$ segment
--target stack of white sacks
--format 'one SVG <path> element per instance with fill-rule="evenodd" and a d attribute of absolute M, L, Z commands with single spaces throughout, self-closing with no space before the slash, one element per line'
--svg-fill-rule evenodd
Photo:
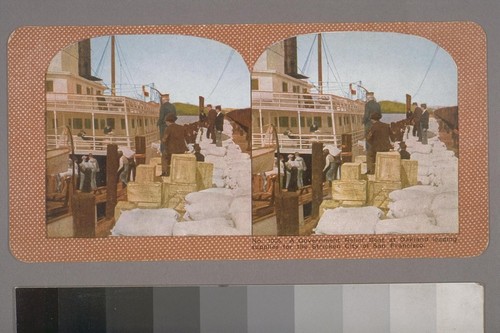
<path fill-rule="evenodd" d="M 430 122 L 428 145 L 424 145 L 411 135 L 406 139 L 407 149 L 411 154 L 411 159 L 418 161 L 418 181 L 420 185 L 413 186 L 391 192 L 389 196 L 390 201 L 387 214 L 375 207 L 345 208 L 328 209 L 322 216 L 315 231 L 316 234 L 407 234 L 430 233 L 458 233 L 458 160 L 452 151 L 447 150 L 446 146 L 438 138 L 438 125 L 435 119 L 431 117 Z"/>
<path fill-rule="evenodd" d="M 214 164 L 213 177 L 213 187 L 197 192 L 188 193 L 185 198 L 185 213 L 182 217 L 174 210 L 170 208 L 154 209 L 135 209 L 127 211 L 122 211 L 121 215 L 112 231 L 112 235 L 145 236 L 164 236 L 247 235 L 251 235 L 251 163 L 250 156 L 246 153 L 242 153 L 240 148 L 232 139 L 232 127 L 229 122 L 224 120 L 224 134 L 228 137 L 223 143 L 223 147 L 218 147 L 206 138 L 206 128 L 197 137 L 197 142 L 201 148 L 201 152 L 205 157 L 205 161 Z"/>

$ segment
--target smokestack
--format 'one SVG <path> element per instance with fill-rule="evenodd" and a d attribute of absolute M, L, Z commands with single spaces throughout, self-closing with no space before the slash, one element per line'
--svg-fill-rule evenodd
<path fill-rule="evenodd" d="M 297 41 L 296 37 L 291 37 L 293 38 L 286 39 L 284 42 L 284 51 L 285 57 L 284 55 L 285 74 L 295 77 L 297 76 Z"/>
<path fill-rule="evenodd" d="M 90 39 L 86 39 L 78 42 L 78 50 L 79 62 L 78 64 L 79 76 L 89 79 L 93 78 L 92 77 L 91 70 L 91 46 Z"/>

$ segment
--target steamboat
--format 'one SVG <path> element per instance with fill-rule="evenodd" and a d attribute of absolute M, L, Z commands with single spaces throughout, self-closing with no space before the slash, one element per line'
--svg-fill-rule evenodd
<path fill-rule="evenodd" d="M 82 156 L 92 154 L 100 167 L 96 177 L 98 189 L 96 197 L 97 213 L 98 217 L 103 217 L 106 201 L 106 159 L 108 144 L 116 144 L 127 158 L 133 158 L 136 151 L 136 138 L 141 137 L 141 150 L 145 150 L 142 158 L 146 160 L 159 155 L 156 149 L 152 148 L 154 143 L 159 143 L 159 132 L 157 126 L 159 103 L 116 95 L 114 67 L 114 36 L 111 37 L 112 77 L 111 88 L 107 87 L 101 79 L 91 74 L 91 43 L 89 39 L 80 41 L 61 50 L 53 58 L 48 68 L 45 81 L 46 101 L 45 113 L 46 117 L 45 127 L 46 137 L 46 188 L 47 224 L 71 212 L 71 197 L 79 187 L 76 181 L 78 177 L 78 168 L 76 164 L 80 162 Z M 123 188 L 118 193 L 126 193 Z"/>
<path fill-rule="evenodd" d="M 284 155 L 299 153 L 303 158 L 307 167 L 303 175 L 304 186 L 298 190 L 299 218 L 300 224 L 307 229 L 307 222 L 310 217 L 313 197 L 311 186 L 312 180 L 311 166 L 313 142 L 319 142 L 343 152 L 346 162 L 353 158 L 352 153 L 353 143 L 364 139 L 364 128 L 363 121 L 366 93 L 360 82 L 350 84 L 346 97 L 326 92 L 327 83 L 322 81 L 322 35 L 317 34 L 318 54 L 318 83 L 314 85 L 308 81 L 308 77 L 298 72 L 297 59 L 297 38 L 293 37 L 272 45 L 259 58 L 252 72 L 252 152 L 253 212 L 254 234 L 281 234 L 276 215 L 277 206 L 282 205 L 282 201 L 287 191 L 276 176 L 276 168 L 281 175 L 285 170 L 280 169 L 278 161 Z M 296 230 L 291 234 L 306 234 L 307 230 Z M 325 196 L 328 192 L 326 183 L 323 192 Z"/>

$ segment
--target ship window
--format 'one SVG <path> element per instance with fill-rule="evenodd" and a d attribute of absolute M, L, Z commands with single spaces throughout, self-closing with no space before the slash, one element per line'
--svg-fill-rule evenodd
<path fill-rule="evenodd" d="M 314 121 L 318 127 L 322 127 L 322 118 L 320 117 L 314 117 Z"/>
<path fill-rule="evenodd" d="M 141 127 L 142 127 L 142 121 L 140 118 L 138 121 L 138 126 Z"/>
<path fill-rule="evenodd" d="M 251 89 L 254 90 L 259 90 L 259 80 L 257 79 L 251 79 Z"/>
<path fill-rule="evenodd" d="M 297 120 L 297 118 L 295 117 L 291 117 L 290 119 L 290 123 L 291 127 L 298 127 Z"/>
<path fill-rule="evenodd" d="M 149 120 L 147 119 L 145 119 L 145 126 L 148 127 L 149 125 Z"/>
<path fill-rule="evenodd" d="M 125 127 L 126 123 L 125 125 L 125 119 L 121 119 L 121 129 L 125 129 L 126 125 Z"/>
<path fill-rule="evenodd" d="M 329 116 L 327 118 L 328 127 L 330 127 L 330 129 L 333 125 L 332 118 L 333 117 Z"/>
<path fill-rule="evenodd" d="M 286 117 L 281 116 L 280 118 L 279 116 L 279 125 L 280 127 L 284 127 L 288 128 L 289 126 L 289 119 L 290 118 Z"/>
<path fill-rule="evenodd" d="M 273 119 L 273 123 L 276 127 L 278 123 L 278 118 L 276 117 L 274 117 Z"/>
<path fill-rule="evenodd" d="M 76 87 L 76 93 L 78 94 L 82 94 L 82 86 L 79 84 L 77 84 Z"/>
<path fill-rule="evenodd" d="M 86 90 L 87 95 L 91 95 L 91 88 L 89 87 L 87 87 Z"/>
<path fill-rule="evenodd" d="M 306 127 L 306 122 L 304 117 L 300 117 L 301 128 L 302 127 Z"/>
<path fill-rule="evenodd" d="M 342 123 L 342 117 L 339 117 L 339 126 L 343 126 Z"/>
<path fill-rule="evenodd" d="M 73 118 L 73 128 L 76 129 L 82 129 L 83 127 L 83 122 L 81 118 Z"/>
<path fill-rule="evenodd" d="M 85 129 L 91 129 L 91 123 L 92 123 L 91 119 L 84 119 Z"/>
<path fill-rule="evenodd" d="M 46 92 L 53 92 L 54 90 L 54 84 L 52 80 L 49 80 L 45 81 L 45 84 Z"/>
<path fill-rule="evenodd" d="M 313 119 L 309 117 L 307 119 L 307 127 L 311 127 L 312 125 Z"/>
<path fill-rule="evenodd" d="M 94 119 L 94 129 L 99 129 L 99 120 L 98 119 Z"/>
<path fill-rule="evenodd" d="M 288 92 L 288 83 L 286 82 L 282 82 L 282 91 L 284 92 Z"/>
<path fill-rule="evenodd" d="M 105 128 L 106 124 L 106 123 L 105 119 L 100 119 L 100 128 L 103 129 Z"/>
<path fill-rule="evenodd" d="M 115 119 L 113 118 L 107 118 L 106 121 L 106 125 L 113 129 L 115 128 Z"/>
<path fill-rule="evenodd" d="M 298 86 L 294 86 L 296 85 L 292 86 L 292 91 L 295 93 L 300 93 L 300 87 Z"/>
<path fill-rule="evenodd" d="M 135 128 L 135 119 L 132 119 L 132 128 Z"/>

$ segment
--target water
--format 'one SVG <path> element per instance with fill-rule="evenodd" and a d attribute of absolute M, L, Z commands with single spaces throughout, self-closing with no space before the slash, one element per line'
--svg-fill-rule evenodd
<path fill-rule="evenodd" d="M 398 113 L 382 113 L 382 117 L 381 122 L 387 123 L 396 122 L 402 120 L 406 118 L 406 114 Z"/>

